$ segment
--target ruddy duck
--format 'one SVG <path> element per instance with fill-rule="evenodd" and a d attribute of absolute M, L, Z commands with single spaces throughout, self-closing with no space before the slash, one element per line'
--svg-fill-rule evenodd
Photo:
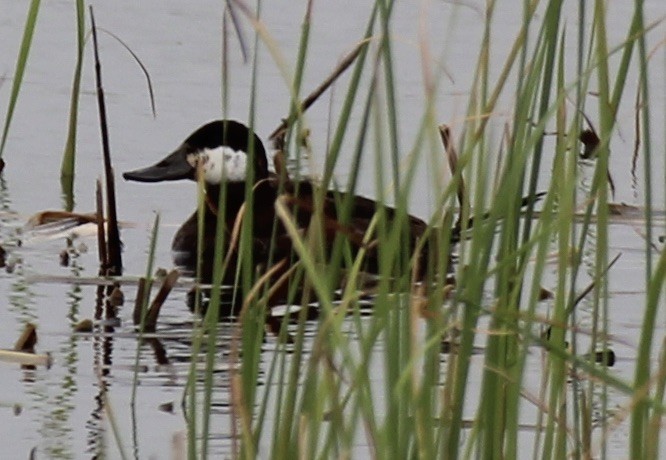
<path fill-rule="evenodd" d="M 124 173 L 123 177 L 127 180 L 146 182 L 170 181 L 184 179 L 195 180 L 202 174 L 206 190 L 206 204 L 203 218 L 202 281 L 208 281 L 212 279 L 216 229 L 219 211 L 224 212 L 226 254 L 230 249 L 231 232 L 239 212 L 246 200 L 246 179 L 253 180 L 253 254 L 255 266 L 265 273 L 271 260 L 276 262 L 293 260 L 292 240 L 276 215 L 275 202 L 280 196 L 286 197 L 299 229 L 305 231 L 311 223 L 317 186 L 307 181 L 293 181 L 282 179 L 269 171 L 265 148 L 257 135 L 242 123 L 231 120 L 216 120 L 202 126 L 191 134 L 175 151 L 153 166 Z M 364 271 L 376 274 L 379 264 L 377 244 L 363 244 L 363 238 L 376 212 L 382 208 L 390 224 L 397 214 L 394 209 L 364 197 L 354 196 L 347 216 L 340 216 L 338 203 L 345 200 L 348 194 L 327 190 L 323 204 L 323 232 L 325 248 L 329 251 L 337 237 L 346 238 L 354 256 L 361 247 L 365 248 Z M 191 272 L 196 268 L 198 217 L 196 211 L 176 232 L 172 245 L 176 265 Z M 408 234 L 410 254 L 416 249 L 418 240 L 423 237 L 428 225 L 421 219 L 407 215 Z M 428 265 L 428 244 L 424 244 L 416 272 L 422 278 Z M 230 285 L 234 280 L 236 262 L 233 256 L 222 282 Z M 218 198 L 221 186 L 226 186 L 225 202 L 218 208 Z"/>

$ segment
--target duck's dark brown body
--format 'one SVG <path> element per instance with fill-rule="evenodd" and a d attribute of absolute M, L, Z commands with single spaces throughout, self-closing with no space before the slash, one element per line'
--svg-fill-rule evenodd
<path fill-rule="evenodd" d="M 294 217 L 296 227 L 303 236 L 310 231 L 314 215 L 319 218 L 321 252 L 326 262 L 334 246 L 341 242 L 355 257 L 361 248 L 365 249 L 363 270 L 377 274 L 381 249 L 376 241 L 376 232 L 366 240 L 366 234 L 377 211 L 381 209 L 386 217 L 382 220 L 389 228 L 394 225 L 396 211 L 367 198 L 329 191 L 325 192 L 321 212 L 315 212 L 316 187 L 309 182 L 292 182 L 286 179 L 281 184 L 277 177 L 269 173 L 266 153 L 261 141 L 252 130 L 241 123 L 230 120 L 217 120 L 202 126 L 189 136 L 175 151 L 153 166 L 125 173 L 124 179 L 145 182 L 152 182 L 204 178 L 206 185 L 207 202 L 203 218 L 203 239 L 201 277 L 203 281 L 212 281 L 218 213 L 223 211 L 224 233 L 223 258 L 230 261 L 224 274 L 223 283 L 234 283 L 237 269 L 237 245 L 230 243 L 235 222 L 246 200 L 246 181 L 252 180 L 252 213 L 247 210 L 241 213 L 245 218 L 251 213 L 253 220 L 252 236 L 253 266 L 260 275 L 271 270 L 273 280 L 287 272 L 297 258 L 293 250 L 293 240 L 276 215 L 275 204 L 278 199 L 286 205 Z M 172 245 L 176 264 L 195 274 L 197 262 L 198 218 L 196 211 L 181 227 L 176 234 Z M 407 215 L 401 253 L 412 255 L 427 227 L 423 220 Z M 423 244 L 414 273 L 421 278 L 426 275 L 426 267 L 434 266 L 431 253 L 439 257 L 438 250 L 429 251 L 429 244 Z M 217 206 L 221 186 L 226 186 L 224 206 Z M 350 201 L 346 215 L 340 215 L 340 203 Z"/>
<path fill-rule="evenodd" d="M 366 249 L 363 266 L 365 271 L 375 273 L 379 270 L 378 249 L 374 234 L 364 243 L 367 230 L 377 210 L 378 202 L 365 198 L 327 190 L 325 196 L 321 221 L 323 253 L 328 257 L 337 238 L 348 244 L 354 257 L 362 246 Z M 269 266 L 284 259 L 291 260 L 294 255 L 292 241 L 282 223 L 275 213 L 275 203 L 280 190 L 278 178 L 272 177 L 255 184 L 253 195 L 253 264 L 263 271 Z M 310 182 L 286 182 L 280 193 L 295 219 L 297 227 L 303 235 L 312 223 L 315 208 L 314 187 Z M 236 273 L 236 245 L 229 246 L 232 239 L 231 233 L 244 200 L 245 189 L 243 184 L 235 184 L 227 189 L 227 196 L 235 199 L 227 199 L 224 220 L 224 255 L 233 250 L 223 281 L 228 284 L 233 283 Z M 198 213 L 194 212 L 192 216 L 180 227 L 174 238 L 172 247 L 176 264 L 195 274 L 197 255 Z M 208 190 L 208 204 L 205 208 L 203 221 L 204 225 L 201 274 L 202 280 L 209 283 L 212 279 L 218 216 L 216 207 L 210 203 L 218 196 L 219 188 L 213 187 Z M 413 252 L 419 239 L 423 236 L 427 227 L 425 222 L 413 216 L 408 216 L 409 254 Z M 424 276 L 428 258 L 428 244 L 423 247 L 417 274 Z M 351 207 L 347 217 L 339 215 L 338 207 L 347 199 L 352 199 Z M 384 205 L 383 209 L 390 226 L 395 218 L 395 210 Z M 245 209 L 243 215 L 246 219 L 249 214 Z"/>

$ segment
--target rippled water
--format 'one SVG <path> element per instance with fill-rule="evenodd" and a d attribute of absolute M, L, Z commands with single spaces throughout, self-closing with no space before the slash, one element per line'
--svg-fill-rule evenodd
<path fill-rule="evenodd" d="M 129 406 L 137 345 L 132 319 L 133 286 L 125 286 L 126 305 L 117 312 L 121 322 L 106 334 L 72 334 L 72 324 L 95 315 L 97 286 L 46 281 L 51 276 L 95 276 L 97 269 L 95 239 L 75 240 L 70 267 L 59 266 L 59 254 L 65 247 L 64 239 L 18 245 L 27 216 L 44 209 L 61 209 L 59 169 L 66 133 L 71 84 L 75 60 L 75 12 L 71 1 L 52 1 L 41 4 L 35 39 L 5 154 L 7 166 L 0 180 L 0 244 L 8 250 L 13 271 L 0 271 L 0 348 L 11 348 L 26 322 L 36 323 L 39 337 L 38 352 L 52 353 L 53 367 L 27 370 L 0 361 L 0 438 L 4 441 L 2 458 L 24 458 L 36 447 L 39 458 L 87 458 L 106 448 L 111 459 L 118 456 L 107 417 L 101 411 L 104 387 L 126 450 L 138 458 L 170 458 L 186 428 L 179 408 L 189 364 L 192 316 L 185 306 L 186 289 L 178 289 L 170 296 L 160 316 L 159 337 L 140 346 L 139 386 L 134 414 Z M 152 118 L 145 80 L 126 50 L 107 35 L 101 35 L 101 51 L 115 171 L 124 171 L 152 163 L 179 144 L 189 131 L 221 113 L 220 55 L 221 1 L 93 2 L 98 25 L 121 37 L 148 67 L 155 89 L 158 118 Z M 438 117 L 454 127 L 462 121 L 483 26 L 483 1 L 470 1 L 458 7 L 449 2 L 401 2 L 397 7 L 393 32 L 402 146 L 409 151 L 424 105 L 418 30 L 422 31 L 445 72 L 437 105 Z M 171 267 L 169 247 L 172 234 L 194 209 L 195 187 L 187 183 L 149 185 L 119 182 L 116 187 L 121 219 L 135 225 L 123 230 L 125 274 L 140 276 L 145 270 L 150 227 L 157 209 L 162 216 L 156 264 Z M 622 257 L 610 274 L 610 330 L 617 339 L 611 345 L 620 359 L 613 370 L 620 378 L 632 379 L 644 300 L 645 245 L 640 214 L 634 220 L 624 219 L 611 226 L 611 257 L 621 251 Z M 307 92 L 321 82 L 361 35 L 369 13 L 368 1 L 315 2 L 311 43 L 304 84 Z M 77 210 L 86 212 L 94 209 L 94 182 L 102 173 L 91 51 L 87 49 L 81 101 L 75 196 Z M 641 205 L 642 183 L 634 183 L 629 175 L 634 136 L 633 96 L 637 85 L 631 80 L 626 90 L 629 97 L 618 113 L 619 131 L 612 143 L 612 172 L 617 188 L 616 200 Z M 260 58 L 256 129 L 264 139 L 288 112 L 289 94 L 280 72 L 265 49 Z M 0 113 L 6 113 L 14 66 L 27 9 L 25 2 L 0 0 Z M 213 453 L 229 453 L 231 436 L 227 387 L 228 346 L 234 325 L 222 322 L 213 414 Z M 290 64 L 296 55 L 304 4 L 290 0 L 264 2 L 263 13 L 268 30 Z M 652 57 L 653 146 L 655 153 L 656 208 L 664 210 L 664 149 L 665 65 L 663 49 Z M 247 118 L 251 71 L 232 40 L 229 115 L 242 121 Z M 516 12 L 522 1 L 499 1 L 492 60 L 502 63 L 517 32 Z M 315 152 L 323 152 L 329 128 L 329 104 L 335 112 L 342 100 L 342 90 L 322 99 L 308 112 Z M 432 212 L 439 176 L 422 165 L 411 205 L 412 213 L 425 218 Z M 611 2 L 609 14 L 616 27 L 609 28 L 610 40 L 619 44 L 630 16 L 630 2 Z M 646 1 L 646 10 L 653 19 L 666 14 L 662 0 Z M 613 431 L 611 444 L 623 449 L 627 438 L 626 424 Z M 526 373 L 526 389 L 538 395 L 540 372 Z M 371 179 L 360 183 L 360 192 L 373 196 L 375 187 Z M 663 24 L 649 38 L 653 47 L 665 35 Z M 498 133 L 511 113 L 500 114 L 496 118 Z M 321 170 L 323 158 L 312 158 L 312 171 Z M 626 399 L 611 393 L 613 404 L 627 404 Z M 270 361 L 271 337 L 267 338 L 265 360 Z M 529 360 L 537 369 L 538 351 Z M 666 333 L 663 326 L 656 331 L 658 338 Z M 345 178 L 344 160 L 338 178 Z M 479 377 L 471 375 L 472 389 Z M 253 36 L 246 24 L 246 38 Z M 499 107 L 508 110 L 510 100 Z M 573 49 L 570 68 L 575 68 Z"/>

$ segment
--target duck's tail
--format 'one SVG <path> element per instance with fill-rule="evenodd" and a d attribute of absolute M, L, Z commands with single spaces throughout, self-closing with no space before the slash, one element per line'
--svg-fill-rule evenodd
<path fill-rule="evenodd" d="M 462 232 L 468 230 L 474 226 L 477 221 L 484 221 L 489 218 L 491 212 L 485 212 L 480 216 L 471 216 L 467 221 L 467 225 L 463 227 L 461 217 L 457 220 L 452 229 L 451 238 L 451 242 L 456 243 L 462 239 Z M 521 209 L 532 205 L 540 200 L 547 192 L 540 192 L 523 197 L 521 201 Z"/>

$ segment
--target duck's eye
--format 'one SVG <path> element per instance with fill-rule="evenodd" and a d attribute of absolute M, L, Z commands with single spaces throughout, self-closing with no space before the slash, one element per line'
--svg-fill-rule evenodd
<path fill-rule="evenodd" d="M 241 182 L 245 180 L 247 169 L 247 154 L 241 150 L 235 150 L 226 146 L 209 149 L 203 149 L 198 153 L 196 161 L 202 169 L 206 182 L 213 184 L 218 184 L 223 181 L 234 182 Z"/>

